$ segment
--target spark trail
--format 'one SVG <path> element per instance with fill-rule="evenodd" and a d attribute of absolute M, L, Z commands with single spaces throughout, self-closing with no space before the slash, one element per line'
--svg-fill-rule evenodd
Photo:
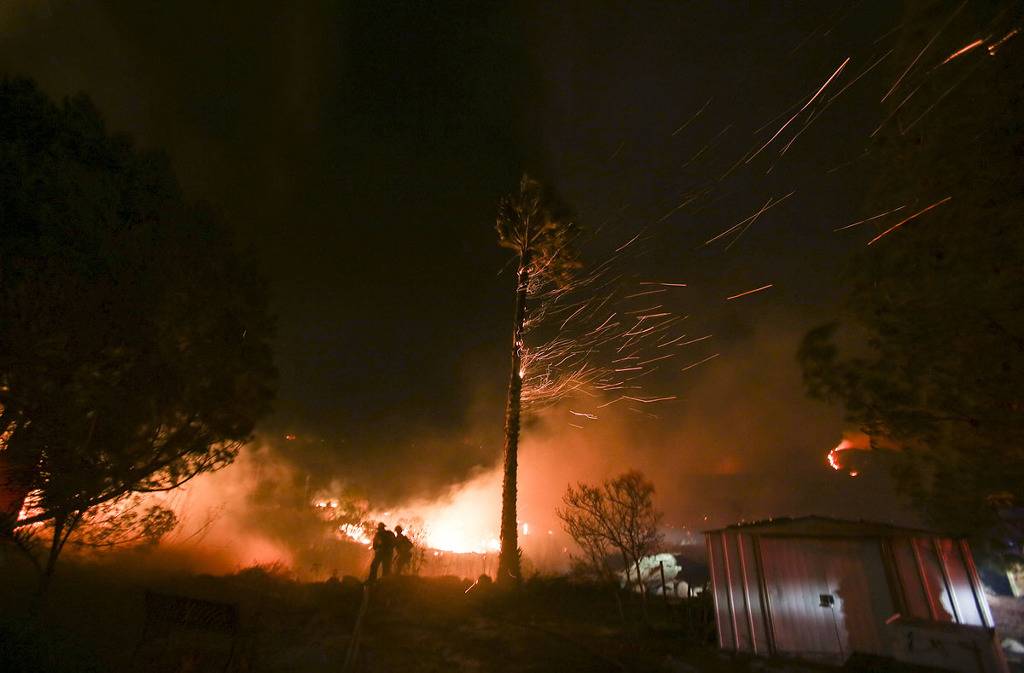
<path fill-rule="evenodd" d="M 733 300 L 766 290 L 774 286 L 774 284 L 770 283 L 763 286 L 749 290 L 727 297 L 726 300 Z"/>
<path fill-rule="evenodd" d="M 903 209 L 906 206 L 902 205 L 896 208 L 891 209 L 877 215 L 870 217 L 833 229 L 833 232 L 836 232 L 848 229 L 859 225 L 865 223 L 876 220 Z"/>
<path fill-rule="evenodd" d="M 953 196 L 948 196 L 937 202 L 932 204 L 895 224 L 870 240 L 867 245 L 871 245 L 889 234 L 908 222 L 929 211 L 951 200 Z"/>
<path fill-rule="evenodd" d="M 805 110 L 811 105 L 832 81 L 845 67 L 850 62 L 850 57 L 847 57 L 811 98 L 793 115 L 768 139 L 745 163 L 749 164 L 756 157 L 769 145 Z"/>

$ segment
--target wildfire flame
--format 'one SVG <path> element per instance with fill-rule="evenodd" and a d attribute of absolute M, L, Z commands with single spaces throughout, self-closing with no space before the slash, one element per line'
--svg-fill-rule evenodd
<path fill-rule="evenodd" d="M 341 534 L 355 542 L 365 545 L 371 545 L 371 540 L 367 535 L 363 526 L 356 524 L 351 524 L 348 523 L 339 525 L 338 529 Z"/>
<path fill-rule="evenodd" d="M 379 521 L 390 528 L 400 524 L 412 537 L 418 537 L 424 547 L 434 552 L 464 554 L 493 554 L 501 549 L 496 528 L 500 512 L 501 474 L 496 470 L 480 475 L 475 479 L 452 490 L 448 495 L 437 500 L 416 502 L 388 511 L 367 511 L 360 522 L 339 524 L 338 531 L 343 538 L 365 545 L 371 544 L 372 530 Z M 323 497 L 311 503 L 315 508 L 327 514 L 341 506 L 338 500 Z M 519 532 L 524 537 L 531 537 L 531 524 L 526 521 L 519 521 Z"/>
<path fill-rule="evenodd" d="M 43 509 L 39 504 L 42 493 L 39 489 L 31 492 L 26 496 L 18 513 L 17 520 L 22 521 L 43 513 Z M 35 522 L 29 526 L 35 528 L 43 526 L 44 522 Z"/>
<path fill-rule="evenodd" d="M 827 463 L 833 470 L 840 471 L 846 469 L 849 477 L 857 477 L 860 472 L 856 469 L 849 469 L 845 468 L 840 454 L 846 451 L 854 450 L 863 451 L 870 449 L 870 442 L 866 435 L 858 435 L 852 436 L 844 436 L 841 442 L 835 447 L 830 450 L 827 455 Z"/>
<path fill-rule="evenodd" d="M 827 461 L 831 468 L 837 471 L 842 469 L 839 459 L 839 453 L 845 450 L 849 450 L 852 446 L 848 440 L 843 439 L 839 444 L 828 452 L 827 457 Z"/>

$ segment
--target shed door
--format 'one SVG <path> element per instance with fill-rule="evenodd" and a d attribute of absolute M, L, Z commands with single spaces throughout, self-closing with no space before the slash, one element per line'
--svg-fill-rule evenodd
<path fill-rule="evenodd" d="M 831 592 L 835 597 L 834 609 L 841 644 L 845 656 L 855 652 L 886 654 L 888 650 L 885 634 L 885 622 L 895 611 L 892 597 L 879 543 L 872 540 L 847 539 L 827 542 L 825 558 L 827 576 Z"/>
<path fill-rule="evenodd" d="M 773 538 L 761 538 L 765 578 L 776 647 L 780 652 L 842 661 L 853 652 L 884 653 L 885 648 L 882 636 L 885 621 L 892 613 L 891 597 L 878 543 L 870 540 L 841 539 Z"/>

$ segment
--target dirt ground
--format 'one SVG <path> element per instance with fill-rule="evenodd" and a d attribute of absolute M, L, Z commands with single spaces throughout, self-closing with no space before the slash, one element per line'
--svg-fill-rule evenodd
<path fill-rule="evenodd" d="M 0 587 L 0 658 L 3 671 L 43 673 L 144 671 L 178 673 L 206 671 L 311 672 L 554 672 L 717 673 L 733 672 L 803 673 L 822 669 L 792 663 L 732 658 L 716 651 L 707 622 L 707 606 L 699 601 L 671 605 L 652 599 L 645 621 L 638 601 L 627 596 L 621 614 L 613 590 L 574 584 L 562 578 L 534 579 L 512 594 L 456 578 L 388 578 L 366 592 L 356 579 L 301 584 L 280 573 L 256 568 L 225 576 L 157 574 L 122 569 L 64 566 L 44 602 L 34 601 L 32 577 L 9 573 Z M 238 632 L 230 634 L 217 629 L 216 624 L 183 626 L 146 619 L 146 590 L 239 606 Z M 357 625 L 360 621 L 357 656 L 346 662 Z"/>

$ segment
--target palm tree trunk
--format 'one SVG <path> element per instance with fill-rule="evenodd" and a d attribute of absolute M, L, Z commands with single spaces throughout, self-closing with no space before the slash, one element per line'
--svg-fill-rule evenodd
<path fill-rule="evenodd" d="M 518 272 L 511 360 L 511 368 L 508 388 L 505 423 L 504 470 L 500 540 L 501 547 L 499 557 L 497 580 L 502 583 L 518 583 L 521 578 L 520 560 L 518 546 L 517 493 L 518 446 L 520 426 L 521 400 L 523 380 L 523 343 L 529 276 L 529 256 L 524 254 L 521 258 Z"/>

